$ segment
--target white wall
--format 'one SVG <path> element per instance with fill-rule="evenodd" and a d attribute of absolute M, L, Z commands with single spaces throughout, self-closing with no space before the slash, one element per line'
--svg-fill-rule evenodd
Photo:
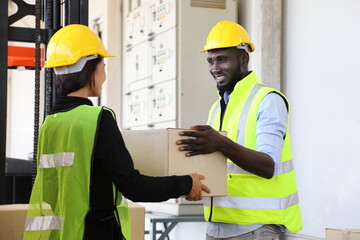
<path fill-rule="evenodd" d="M 300 233 L 314 236 L 325 237 L 325 227 L 340 228 L 360 228 L 360 173 L 359 141 L 360 131 L 360 95 L 358 91 L 360 84 L 360 69 L 359 65 L 360 41 L 360 0 L 300 0 L 286 0 L 284 6 L 283 86 L 291 104 L 291 124 L 293 157 L 297 174 L 304 228 Z"/>

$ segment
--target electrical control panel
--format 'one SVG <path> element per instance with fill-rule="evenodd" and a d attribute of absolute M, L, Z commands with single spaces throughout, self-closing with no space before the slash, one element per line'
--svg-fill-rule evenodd
<path fill-rule="evenodd" d="M 156 123 L 170 121 L 176 121 L 176 80 L 168 81 L 154 85 L 151 92 L 151 123 Z"/>
<path fill-rule="evenodd" d="M 125 100 L 127 103 L 127 107 L 125 116 L 127 120 L 126 127 L 145 125 L 149 122 L 149 107 L 150 99 L 149 92 L 147 88 L 143 88 L 141 89 L 135 90 L 127 94 Z"/>
<path fill-rule="evenodd" d="M 216 87 L 207 69 L 206 53 L 198 53 L 203 47 L 210 29 L 220 20 L 237 21 L 237 1 L 223 0 L 224 4 L 199 3 L 195 4 L 190 0 L 130 0 L 123 2 L 123 45 L 122 78 L 123 94 L 122 101 L 123 107 L 122 128 L 127 129 L 176 128 L 184 128 L 197 124 L 205 124 L 209 108 L 217 98 Z"/>
<path fill-rule="evenodd" d="M 178 1 L 170 0 L 155 0 L 149 2 L 150 16 L 150 30 L 153 35 L 156 35 L 175 27 L 176 25 L 176 2 Z"/>
<path fill-rule="evenodd" d="M 158 35 L 154 38 L 152 46 L 152 74 L 153 84 L 164 81 L 174 79 L 176 78 L 176 66 L 177 68 L 176 61 L 177 61 L 176 56 L 176 29 L 174 28 Z"/>

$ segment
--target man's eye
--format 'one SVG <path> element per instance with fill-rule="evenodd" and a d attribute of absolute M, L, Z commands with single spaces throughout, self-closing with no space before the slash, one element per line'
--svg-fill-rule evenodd
<path fill-rule="evenodd" d="M 208 63 L 211 64 L 213 64 L 213 60 L 208 59 Z"/>

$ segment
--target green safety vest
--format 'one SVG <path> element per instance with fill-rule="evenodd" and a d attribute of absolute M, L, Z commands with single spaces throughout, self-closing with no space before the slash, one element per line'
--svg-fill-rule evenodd
<path fill-rule="evenodd" d="M 94 147 L 101 114 L 104 108 L 85 105 L 81 105 L 69 111 L 52 114 L 47 116 L 40 130 L 38 145 L 37 160 L 37 173 L 33 187 L 25 226 L 24 239 L 28 240 L 49 239 L 61 239 L 65 240 L 74 239 L 83 239 L 85 224 L 85 217 L 90 210 L 90 187 L 92 163 L 94 156 Z M 117 208 L 115 215 L 120 225 L 119 213 L 121 216 L 121 223 L 122 231 L 127 240 L 131 240 L 130 231 L 130 221 L 127 207 L 125 199 L 114 189 L 114 204 Z"/>
<path fill-rule="evenodd" d="M 266 179 L 253 174 L 244 170 L 235 164 L 228 158 L 227 163 L 227 196 L 221 197 L 206 198 L 204 201 L 204 214 L 207 221 L 237 224 L 241 225 L 262 224 L 278 224 L 283 225 L 292 232 L 296 232 L 302 229 L 302 225 L 296 180 L 290 145 L 289 127 L 287 125 L 279 172 L 270 179 Z M 286 97 L 282 94 L 274 89 L 267 86 L 260 82 L 253 71 L 248 76 L 237 83 L 226 108 L 224 116 L 221 130 L 226 131 L 230 139 L 249 149 L 256 150 L 256 130 L 258 109 L 261 102 L 266 95 L 271 92 L 276 92 L 282 96 L 288 104 Z M 214 128 L 220 130 L 220 99 L 212 105 L 210 110 L 208 120 L 208 124 Z"/>

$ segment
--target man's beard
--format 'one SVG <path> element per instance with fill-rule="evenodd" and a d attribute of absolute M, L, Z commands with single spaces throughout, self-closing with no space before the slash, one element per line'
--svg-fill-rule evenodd
<path fill-rule="evenodd" d="M 216 84 L 218 85 L 217 86 L 218 90 L 221 95 L 225 92 L 231 93 L 233 90 L 236 84 L 244 77 L 242 73 L 241 68 L 240 62 L 238 62 L 236 67 L 237 71 L 233 72 L 232 77 L 229 81 L 229 82 L 223 85 Z"/>
<path fill-rule="evenodd" d="M 223 85 L 221 85 L 217 84 L 218 91 L 222 94 L 225 92 L 231 93 L 233 90 L 235 86 L 242 78 L 241 74 L 239 73 L 240 74 L 233 75 L 229 82 Z"/>
<path fill-rule="evenodd" d="M 234 89 L 235 85 L 241 80 L 239 78 L 236 82 L 235 79 L 232 79 L 231 81 L 224 85 L 221 85 L 221 87 L 218 83 L 217 86 L 217 87 L 220 93 L 228 92 L 231 93 Z"/>

